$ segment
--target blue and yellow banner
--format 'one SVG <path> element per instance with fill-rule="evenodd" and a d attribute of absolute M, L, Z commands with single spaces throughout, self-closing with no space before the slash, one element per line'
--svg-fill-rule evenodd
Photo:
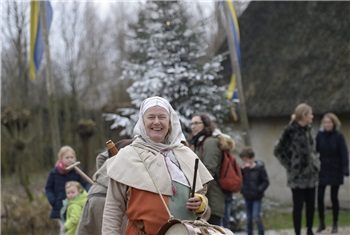
<path fill-rule="evenodd" d="M 235 52 L 237 55 L 239 69 L 241 67 L 240 48 L 240 34 L 238 22 L 237 17 L 233 3 L 231 0 L 226 0 L 227 6 L 230 12 L 229 17 L 231 32 L 233 35 L 235 46 Z M 235 102 L 239 102 L 238 94 L 238 90 L 236 86 L 236 78 L 234 74 L 234 72 L 231 76 L 230 84 L 229 84 L 226 97 L 231 100 Z"/>
<path fill-rule="evenodd" d="M 31 7 L 30 30 L 30 76 L 32 80 L 35 80 L 38 73 L 44 50 L 44 39 L 42 29 L 42 20 L 41 11 L 40 7 L 41 5 L 40 1 L 36 1 L 32 0 L 31 3 Z M 49 31 L 52 20 L 53 14 L 52 7 L 50 1 L 44 1 L 45 8 L 46 22 L 47 27 L 47 31 Z"/>
<path fill-rule="evenodd" d="M 234 74 L 231 75 L 230 83 L 227 90 L 226 97 L 228 99 L 232 100 L 234 102 L 239 102 L 238 94 L 238 90 L 236 86 L 236 79 Z"/>

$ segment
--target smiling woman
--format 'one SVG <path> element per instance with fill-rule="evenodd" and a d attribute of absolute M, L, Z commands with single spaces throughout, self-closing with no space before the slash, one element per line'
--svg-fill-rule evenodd
<path fill-rule="evenodd" d="M 153 106 L 155 107 L 151 107 L 145 112 L 143 120 L 146 130 L 147 136 L 153 141 L 159 143 L 163 143 L 167 134 L 168 134 L 169 128 L 169 114 L 167 110 L 160 106 Z"/>
<path fill-rule="evenodd" d="M 106 199 L 103 217 L 102 234 L 121 234 L 122 217 L 125 213 L 129 219 L 124 234 L 156 234 L 163 224 L 167 222 L 170 216 L 185 220 L 193 220 L 199 217 L 204 217 L 207 212 L 207 199 L 205 195 L 207 187 L 207 183 L 213 179 L 208 171 L 200 161 L 195 183 L 193 183 L 194 174 L 193 170 L 197 156 L 187 147 L 180 142 L 184 139 L 179 119 L 176 113 L 168 101 L 160 97 L 151 97 L 142 102 L 140 109 L 138 121 L 134 129 L 134 133 L 137 137 L 132 144 L 120 150 L 117 156 L 107 161 L 107 173 L 110 178 Z M 192 188 L 196 191 L 195 196 L 189 196 Z"/>

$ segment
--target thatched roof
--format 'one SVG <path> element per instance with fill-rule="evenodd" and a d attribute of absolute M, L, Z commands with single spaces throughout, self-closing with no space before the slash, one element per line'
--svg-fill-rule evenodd
<path fill-rule="evenodd" d="M 306 102 L 313 107 L 314 113 L 320 114 L 330 110 L 339 114 L 350 114 L 350 2 L 325 2 L 321 1 L 303 2 L 290 2 L 252 1 L 239 19 L 241 38 L 242 79 L 247 111 L 249 117 L 265 117 L 290 115 L 297 103 Z M 224 64 L 226 76 L 229 77 L 230 71 L 230 60 Z M 226 40 L 222 45 L 221 52 L 228 50 Z"/>

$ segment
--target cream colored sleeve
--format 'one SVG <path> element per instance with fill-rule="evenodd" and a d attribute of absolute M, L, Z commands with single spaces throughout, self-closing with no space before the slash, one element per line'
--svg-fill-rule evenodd
<path fill-rule="evenodd" d="M 105 204 L 103 215 L 102 230 L 102 235 L 122 235 L 122 226 L 123 218 L 125 214 L 128 200 L 128 187 L 115 181 L 111 179 L 109 181 Z"/>

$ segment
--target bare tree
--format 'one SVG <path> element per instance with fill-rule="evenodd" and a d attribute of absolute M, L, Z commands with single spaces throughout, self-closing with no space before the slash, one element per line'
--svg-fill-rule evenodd
<path fill-rule="evenodd" d="M 76 129 L 79 120 L 87 118 L 88 110 L 99 109 L 106 100 L 111 83 L 113 75 L 111 55 L 118 52 L 113 48 L 111 48 L 110 23 L 106 23 L 98 14 L 94 3 L 88 2 L 82 3 L 74 2 L 72 3 L 58 3 L 57 9 L 59 10 L 57 19 L 59 27 L 56 43 L 55 54 L 57 66 L 62 69 L 57 71 L 65 85 L 65 95 L 61 120 L 64 130 L 66 142 L 71 144 L 77 147 L 77 134 Z M 92 156 L 81 156 L 84 158 L 88 158 Z M 86 159 L 82 162 L 89 162 Z"/>
<path fill-rule="evenodd" d="M 81 81 L 81 62 L 83 58 L 83 53 L 82 55 L 80 45 L 82 26 L 82 16 L 84 4 L 76 2 L 65 3 L 57 3 L 56 8 L 56 23 L 58 26 L 58 34 L 55 43 L 55 50 L 53 58 L 55 58 L 56 62 L 59 67 L 60 80 L 65 84 L 64 91 L 66 95 L 63 102 L 63 108 L 62 113 L 64 114 L 61 118 L 63 128 L 62 133 L 64 133 L 66 142 L 74 146 L 76 145 L 76 134 L 74 130 L 81 114 L 81 107 L 79 104 L 79 85 Z"/>
<path fill-rule="evenodd" d="M 2 90 L 4 99 L 2 100 L 2 104 L 6 104 L 10 106 L 21 107 L 28 105 L 29 88 L 28 59 L 27 49 L 28 41 L 28 34 L 29 16 L 26 10 L 29 4 L 21 2 L 11 2 L 7 1 L 4 5 L 4 27 L 2 31 L 4 39 L 3 49 L 8 56 L 2 57 L 2 65 L 3 69 L 2 76 Z"/>
<path fill-rule="evenodd" d="M 26 150 L 27 145 L 32 141 L 33 135 L 29 126 L 30 116 L 30 110 L 29 88 L 30 86 L 28 68 L 28 55 L 27 51 L 28 41 L 28 31 L 29 19 L 28 14 L 28 3 L 18 2 L 8 2 L 4 3 L 4 17 L 3 21 L 5 26 L 2 30 L 4 38 L 3 48 L 5 52 L 2 56 L 2 81 L 2 113 L 1 122 L 4 128 L 2 131 L 7 138 L 2 138 L 2 145 L 8 154 L 2 156 L 2 160 L 8 168 L 13 169 L 18 177 L 20 184 L 24 188 L 29 200 L 33 199 L 32 193 L 30 189 L 29 172 L 29 167 L 32 159 L 27 159 L 28 153 Z M 21 112 L 13 112 L 12 109 L 21 110 Z M 10 157 L 14 157 L 14 161 L 9 161 Z"/>
<path fill-rule="evenodd" d="M 110 82 L 108 78 L 109 76 L 108 72 L 111 70 L 111 65 L 109 57 L 110 56 L 109 52 L 111 49 L 115 52 L 112 48 L 109 47 L 108 42 L 110 26 L 111 25 L 104 21 L 98 16 L 93 4 L 95 3 L 87 3 L 83 17 L 83 31 L 81 32 L 83 40 L 80 41 L 81 50 L 81 54 L 84 55 L 81 64 L 81 77 L 84 81 L 79 84 L 79 98 L 86 107 L 92 107 L 96 108 L 101 106 L 107 94 L 107 92 L 103 89 L 105 84 Z"/>
<path fill-rule="evenodd" d="M 106 87 L 106 90 L 110 90 L 110 96 L 108 100 L 112 103 L 113 106 L 118 106 L 123 105 L 130 102 L 130 98 L 126 90 L 131 84 L 131 81 L 119 79 L 122 75 L 122 65 L 124 61 L 128 58 L 131 46 L 128 42 L 131 31 L 129 27 L 130 24 L 137 22 L 137 13 L 142 6 L 142 3 L 135 3 L 119 2 L 112 5 L 111 10 L 113 12 L 107 20 L 114 26 L 108 30 L 110 30 L 110 38 L 109 43 L 114 52 L 110 56 L 112 64 L 112 76 L 109 82 L 112 86 Z"/>
<path fill-rule="evenodd" d="M 27 110 L 22 110 L 19 112 L 15 112 L 10 108 L 6 108 L 1 117 L 1 123 L 3 127 L 5 127 L 6 132 L 8 138 L 11 139 L 14 154 L 15 158 L 15 170 L 19 180 L 20 185 L 23 187 L 29 200 L 32 201 L 33 199 L 33 195 L 30 188 L 29 172 L 28 167 L 25 151 L 27 146 L 30 142 L 32 137 L 30 125 L 31 113 Z"/>

